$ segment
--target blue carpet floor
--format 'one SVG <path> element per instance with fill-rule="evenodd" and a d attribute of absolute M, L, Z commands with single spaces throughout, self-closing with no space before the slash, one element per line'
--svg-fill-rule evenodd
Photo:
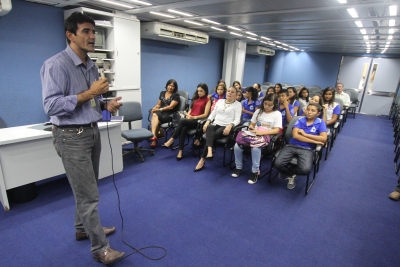
<path fill-rule="evenodd" d="M 143 164 L 136 158 L 125 157 L 123 172 L 115 175 L 115 182 L 119 191 L 124 222 L 125 239 L 136 248 L 155 245 L 164 247 L 168 252 L 166 257 L 158 261 L 152 261 L 136 253 L 120 262 L 114 266 L 325 266 L 398 266 L 399 223 L 400 219 L 399 203 L 390 200 L 387 196 L 394 188 L 397 182 L 393 164 L 392 126 L 386 117 L 358 115 L 355 119 L 349 118 L 343 129 L 339 134 L 327 161 L 322 161 L 316 181 L 308 196 L 304 195 L 305 177 L 298 177 L 295 190 L 287 190 L 285 181 L 277 179 L 270 185 L 265 178 L 254 185 L 248 185 L 247 180 L 251 174 L 250 161 L 246 162 L 241 176 L 237 179 L 231 178 L 231 169 L 222 166 L 222 149 L 218 148 L 212 162 L 207 162 L 204 170 L 197 173 L 192 172 L 198 159 L 191 156 L 190 147 L 185 148 L 185 158 L 177 163 L 175 157 L 177 152 L 157 147 L 153 157 L 148 156 Z M 74 201 L 70 187 L 65 177 L 56 177 L 37 184 L 39 196 L 34 200 L 23 204 L 12 204 L 10 212 L 0 212 L 0 234 L 1 266 L 102 266 L 91 258 L 89 241 L 75 242 L 73 225 Z M 99 181 L 100 199 L 99 209 L 103 226 L 117 226 L 117 232 L 108 238 L 112 247 L 128 253 L 133 251 L 123 243 L 117 196 L 111 177 Z M 162 256 L 162 250 L 150 249 L 142 251 L 152 257 Z M 269 169 L 270 159 L 262 159 L 262 171 Z"/>

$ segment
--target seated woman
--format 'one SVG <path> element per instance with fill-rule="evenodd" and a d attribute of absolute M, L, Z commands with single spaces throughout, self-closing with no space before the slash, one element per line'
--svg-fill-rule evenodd
<path fill-rule="evenodd" d="M 151 111 L 152 115 L 151 120 L 151 131 L 154 136 L 150 139 L 152 142 L 150 146 L 153 148 L 157 146 L 157 138 L 156 133 L 158 128 L 160 124 L 165 123 L 172 121 L 172 117 L 171 116 L 176 110 L 180 101 L 180 97 L 177 92 L 178 88 L 178 83 L 173 79 L 169 79 L 166 84 L 166 91 L 160 92 L 159 99 L 156 105 Z"/>
<path fill-rule="evenodd" d="M 270 86 L 267 90 L 267 94 L 276 94 L 275 89 L 275 87 L 274 86 Z"/>
<path fill-rule="evenodd" d="M 224 100 L 218 101 L 214 109 L 208 119 L 203 126 L 203 130 L 206 134 L 206 144 L 204 150 L 200 159 L 194 170 L 195 172 L 199 171 L 203 169 L 205 165 L 205 160 L 212 160 L 213 158 L 212 149 L 214 141 L 215 140 L 225 135 L 225 136 L 229 135 L 231 131 L 234 127 L 240 123 L 242 107 L 240 103 L 236 99 L 237 90 L 233 87 L 230 87 L 226 94 L 226 99 Z"/>
<path fill-rule="evenodd" d="M 255 111 L 252 117 L 251 122 L 248 128 L 249 130 L 257 135 L 274 135 L 279 133 L 280 129 L 282 129 L 282 118 L 281 114 L 278 110 L 278 106 L 277 99 L 276 95 L 272 94 L 267 94 L 264 98 L 260 107 L 260 108 Z M 248 181 L 249 184 L 253 184 L 256 183 L 259 177 L 260 173 L 259 169 L 261 156 L 261 148 L 257 147 L 251 147 L 252 167 L 252 174 Z M 232 174 L 232 176 L 236 178 L 241 174 L 243 165 L 243 149 L 237 144 L 235 144 L 234 148 L 236 168 Z"/>
<path fill-rule="evenodd" d="M 335 102 L 335 89 L 331 87 L 328 87 L 323 90 L 322 95 L 322 99 L 324 103 L 324 107 L 326 107 L 327 118 L 327 122 L 326 123 L 327 127 L 332 128 L 337 120 L 339 116 L 340 112 L 340 108 L 339 104 Z"/>
<path fill-rule="evenodd" d="M 281 83 L 276 83 L 275 86 L 275 92 L 278 96 L 280 94 L 278 93 L 282 90 L 282 86 Z"/>
<path fill-rule="evenodd" d="M 242 87 L 240 82 L 238 81 L 234 81 L 232 85 L 237 91 L 242 91 Z"/>
<path fill-rule="evenodd" d="M 197 88 L 192 98 L 190 108 L 185 117 L 181 119 L 172 136 L 163 146 L 167 148 L 170 148 L 176 138 L 179 137 L 179 150 L 176 159 L 181 161 L 183 152 L 184 144 L 185 139 L 187 130 L 191 128 L 197 128 L 198 122 L 199 119 L 203 119 L 208 117 L 211 105 L 211 100 L 207 97 L 208 93 L 208 86 L 204 83 L 200 83 Z"/>
<path fill-rule="evenodd" d="M 324 145 L 327 140 L 326 126 L 324 121 L 318 118 L 321 108 L 320 104 L 310 103 L 308 104 L 306 112 L 306 117 L 299 118 L 294 125 L 292 132 L 292 137 L 287 145 L 281 150 L 274 163 L 275 167 L 280 171 L 280 178 L 285 175 L 288 176 L 287 181 L 288 179 L 287 188 L 290 189 L 294 189 L 296 185 L 296 175 L 307 175 L 311 170 L 313 163 L 313 152 L 312 150 L 316 144 Z M 295 166 L 290 163 L 295 156 L 298 162 Z"/>
<path fill-rule="evenodd" d="M 288 97 L 289 102 L 293 107 L 294 115 L 296 116 L 298 113 L 298 111 L 300 103 L 298 99 L 297 92 L 295 88 L 296 87 L 289 87 L 287 88 L 289 99 Z"/>
<path fill-rule="evenodd" d="M 237 90 L 236 100 L 239 102 L 241 102 L 245 99 L 241 90 L 239 90 L 238 92 Z"/>

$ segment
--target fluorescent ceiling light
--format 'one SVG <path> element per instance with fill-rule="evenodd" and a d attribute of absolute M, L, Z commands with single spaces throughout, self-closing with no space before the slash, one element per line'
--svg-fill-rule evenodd
<path fill-rule="evenodd" d="M 248 39 L 257 40 L 257 38 L 251 37 L 247 37 Z"/>
<path fill-rule="evenodd" d="M 394 29 L 389 29 L 388 33 L 390 34 L 394 34 Z"/>
<path fill-rule="evenodd" d="M 230 32 L 230 34 L 238 36 L 242 36 L 242 35 L 234 32 Z"/>
<path fill-rule="evenodd" d="M 272 39 L 262 36 L 261 35 L 261 39 L 270 40 Z"/>
<path fill-rule="evenodd" d="M 366 34 L 366 30 L 364 29 L 360 29 L 360 32 L 365 35 Z"/>
<path fill-rule="evenodd" d="M 157 12 L 149 12 L 152 14 L 165 17 L 171 18 L 175 18 L 175 17 L 170 15 Z"/>
<path fill-rule="evenodd" d="M 386 52 L 387 51 L 386 47 L 383 51 L 382 49 L 382 53 L 381 51 L 382 54 Z"/>
<path fill-rule="evenodd" d="M 197 22 L 192 21 L 184 20 L 184 22 L 196 25 L 201 26 L 205 25 Z"/>
<path fill-rule="evenodd" d="M 202 21 L 213 24 L 220 25 L 220 23 L 210 20 L 206 19 L 201 19 Z"/>
<path fill-rule="evenodd" d="M 99 1 L 113 5 L 127 8 L 132 9 L 135 7 L 131 6 L 115 2 L 106 0 L 99 0 Z"/>
<path fill-rule="evenodd" d="M 287 50 L 288 51 L 290 49 L 284 48 L 283 49 L 283 50 Z"/>
<path fill-rule="evenodd" d="M 137 0 L 129 0 L 129 1 L 144 5 L 149 6 L 151 6 L 153 4 L 145 2 Z"/>
<path fill-rule="evenodd" d="M 277 41 L 273 41 L 276 43 L 281 44 L 281 42 Z"/>
<path fill-rule="evenodd" d="M 369 51 L 368 49 L 366 53 L 370 53 L 370 49 Z"/>
<path fill-rule="evenodd" d="M 385 46 L 386 48 L 390 46 L 391 42 L 386 42 Z"/>
<path fill-rule="evenodd" d="M 260 41 L 261 43 L 268 44 L 268 43 L 264 41 Z"/>
<path fill-rule="evenodd" d="M 177 14 L 185 16 L 192 17 L 193 15 L 183 12 L 171 9 L 168 9 L 168 12 Z"/>
<path fill-rule="evenodd" d="M 368 40 L 369 39 L 367 35 L 364 35 L 363 38 L 364 40 Z"/>
<path fill-rule="evenodd" d="M 389 10 L 390 16 L 396 16 L 397 14 L 397 5 L 391 5 L 393 6 L 389 6 Z"/>
<path fill-rule="evenodd" d="M 363 27 L 363 25 L 361 21 L 355 21 L 355 23 L 358 27 L 362 28 L 360 27 Z"/>
<path fill-rule="evenodd" d="M 269 45 L 273 46 L 277 46 L 275 44 L 271 43 L 269 43 Z"/>
<path fill-rule="evenodd" d="M 304 52 L 304 50 L 301 50 L 301 52 Z"/>
<path fill-rule="evenodd" d="M 219 31 L 224 31 L 222 32 L 226 31 L 226 30 L 219 28 L 215 27 L 211 27 L 211 28 Z"/>
<path fill-rule="evenodd" d="M 338 0 L 339 3 L 343 4 L 347 3 L 347 0 Z"/>
<path fill-rule="evenodd" d="M 284 46 L 290 46 L 284 43 L 281 44 Z"/>
<path fill-rule="evenodd" d="M 257 34 L 250 32 L 247 31 L 246 34 L 247 34 L 255 36 L 259 36 Z"/>
<path fill-rule="evenodd" d="M 354 18 L 358 18 L 358 16 L 357 11 L 353 8 L 348 8 L 347 10 L 350 15 Z"/>
<path fill-rule="evenodd" d="M 393 27 L 394 25 L 395 27 L 395 21 L 396 20 L 393 19 L 389 20 L 389 26 Z"/>
<path fill-rule="evenodd" d="M 392 34 L 391 36 L 390 34 L 388 37 L 388 40 L 392 40 L 393 38 Z"/>
<path fill-rule="evenodd" d="M 277 46 L 277 48 L 282 48 L 282 46 Z"/>
<path fill-rule="evenodd" d="M 228 28 L 239 31 L 243 31 L 240 29 L 232 26 L 228 26 Z"/>

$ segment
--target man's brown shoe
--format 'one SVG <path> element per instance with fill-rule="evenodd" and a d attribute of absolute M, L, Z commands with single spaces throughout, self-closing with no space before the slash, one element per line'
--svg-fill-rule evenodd
<path fill-rule="evenodd" d="M 89 238 L 88 237 L 86 233 L 84 232 L 76 232 L 76 240 L 79 241 L 85 240 Z M 106 228 L 108 227 L 103 227 L 104 233 L 105 231 L 106 236 L 110 235 L 115 232 L 116 228 L 114 227 Z"/>
<path fill-rule="evenodd" d="M 390 195 L 389 193 L 389 198 L 393 200 L 398 201 L 400 200 L 400 192 L 396 191 L 392 192 Z"/>
<path fill-rule="evenodd" d="M 120 252 L 112 249 L 112 248 L 108 247 L 104 252 L 98 254 L 94 254 L 93 256 L 95 261 L 102 262 L 102 263 L 107 265 L 108 264 L 114 263 L 116 261 L 120 260 L 125 254 L 124 252 Z"/>

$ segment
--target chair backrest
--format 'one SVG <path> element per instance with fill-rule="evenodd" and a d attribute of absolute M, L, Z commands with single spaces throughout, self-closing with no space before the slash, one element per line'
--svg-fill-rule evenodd
<path fill-rule="evenodd" d="M 338 98 L 335 98 L 335 102 L 338 103 L 338 104 L 340 108 L 340 113 L 343 109 L 344 103 L 342 99 Z"/>
<path fill-rule="evenodd" d="M 0 128 L 7 128 L 6 124 L 5 123 L 1 117 L 0 118 Z"/>
<path fill-rule="evenodd" d="M 178 94 L 186 99 L 186 103 L 188 103 L 189 99 L 189 93 L 187 91 L 183 90 L 178 90 L 177 92 Z"/>
<path fill-rule="evenodd" d="M 316 92 L 321 93 L 322 91 L 320 87 L 310 87 L 306 88 L 309 90 L 309 93 L 314 92 Z"/>
<path fill-rule="evenodd" d="M 348 94 L 349 94 L 350 98 L 350 101 L 353 103 L 358 101 L 358 90 L 354 89 L 344 89 L 343 91 Z"/>
<path fill-rule="evenodd" d="M 298 115 L 300 112 L 305 106 L 304 102 L 300 101 L 299 102 L 299 107 L 297 113 Z"/>
<path fill-rule="evenodd" d="M 180 95 L 180 101 L 178 105 L 178 110 L 176 111 L 184 111 L 186 109 L 187 103 L 187 99 L 184 97 Z"/>
<path fill-rule="evenodd" d="M 294 125 L 300 117 L 301 118 L 303 117 L 301 116 L 293 116 L 291 120 L 287 126 L 287 127 L 284 138 L 286 143 L 287 145 L 292 137 L 292 130 Z"/>
<path fill-rule="evenodd" d="M 132 101 L 130 102 L 125 102 L 124 101 L 123 106 L 121 106 L 118 113 L 120 116 L 124 116 L 124 122 L 130 122 L 140 120 L 142 120 L 143 116 L 142 115 L 142 107 L 140 102 Z"/>
<path fill-rule="evenodd" d="M 261 85 L 269 86 L 274 85 L 270 82 L 265 82 Z"/>

